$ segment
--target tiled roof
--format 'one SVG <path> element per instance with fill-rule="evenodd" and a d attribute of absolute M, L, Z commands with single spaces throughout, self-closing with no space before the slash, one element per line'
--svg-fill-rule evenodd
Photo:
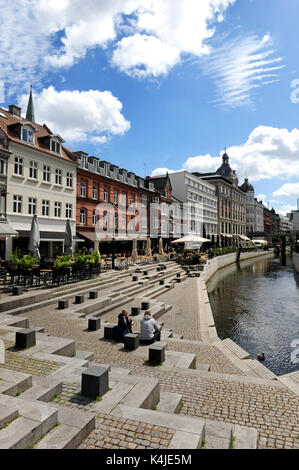
<path fill-rule="evenodd" d="M 6 109 L 0 108 L 0 127 L 9 139 L 12 141 L 20 143 L 25 146 L 32 148 L 48 153 L 54 156 L 62 158 L 69 161 L 72 160 L 70 153 L 62 146 L 61 155 L 53 152 L 44 144 L 41 138 L 54 135 L 46 125 L 42 126 L 36 123 L 31 124 L 36 128 L 37 132 L 35 132 L 35 144 L 34 146 L 25 142 L 18 138 L 11 125 L 16 124 L 28 122 L 28 120 L 10 114 Z M 1 114 L 5 115 L 5 118 L 1 116 Z"/>

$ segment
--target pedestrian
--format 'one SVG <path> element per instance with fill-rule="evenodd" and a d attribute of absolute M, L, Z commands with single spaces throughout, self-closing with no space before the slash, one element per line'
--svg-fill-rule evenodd
<path fill-rule="evenodd" d="M 140 323 L 140 329 L 141 329 L 139 337 L 141 343 L 150 343 L 150 344 L 156 341 L 160 341 L 161 337 L 161 330 L 160 330 L 158 325 L 154 318 L 152 317 L 151 312 L 152 311 L 148 310 L 144 313 L 144 316 Z"/>
<path fill-rule="evenodd" d="M 118 316 L 118 322 L 117 337 L 117 341 L 122 342 L 124 338 L 125 334 L 132 333 L 132 327 L 133 323 L 131 319 L 130 319 L 127 311 L 126 310 L 122 310 L 122 311 Z"/>

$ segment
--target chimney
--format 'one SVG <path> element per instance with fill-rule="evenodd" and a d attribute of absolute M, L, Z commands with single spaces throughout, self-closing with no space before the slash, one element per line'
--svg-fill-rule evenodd
<path fill-rule="evenodd" d="M 11 105 L 7 108 L 9 109 L 9 113 L 17 117 L 21 118 L 21 108 L 15 105 Z"/>

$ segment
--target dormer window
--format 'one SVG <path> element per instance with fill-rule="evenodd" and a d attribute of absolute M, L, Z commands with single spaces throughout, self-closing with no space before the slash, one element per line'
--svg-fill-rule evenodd
<path fill-rule="evenodd" d="M 51 144 L 51 151 L 54 153 L 60 154 L 61 152 L 61 144 L 58 142 L 52 139 Z"/>
<path fill-rule="evenodd" d="M 33 132 L 25 128 L 23 128 L 22 131 L 22 139 L 25 143 L 26 142 L 30 144 L 33 144 Z"/>

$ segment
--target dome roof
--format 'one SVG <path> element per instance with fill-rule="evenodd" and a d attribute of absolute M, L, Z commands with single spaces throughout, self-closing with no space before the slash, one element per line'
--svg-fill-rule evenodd
<path fill-rule="evenodd" d="M 241 189 L 242 189 L 247 192 L 254 192 L 254 187 L 250 184 L 248 179 L 245 179 L 245 180 L 242 186 L 241 185 Z"/>
<path fill-rule="evenodd" d="M 227 153 L 225 152 L 222 157 L 223 161 L 222 165 L 218 169 L 216 172 L 217 175 L 220 175 L 226 178 L 231 180 L 235 180 L 236 179 L 236 175 L 235 173 L 230 166 L 229 161 L 229 157 Z"/>

